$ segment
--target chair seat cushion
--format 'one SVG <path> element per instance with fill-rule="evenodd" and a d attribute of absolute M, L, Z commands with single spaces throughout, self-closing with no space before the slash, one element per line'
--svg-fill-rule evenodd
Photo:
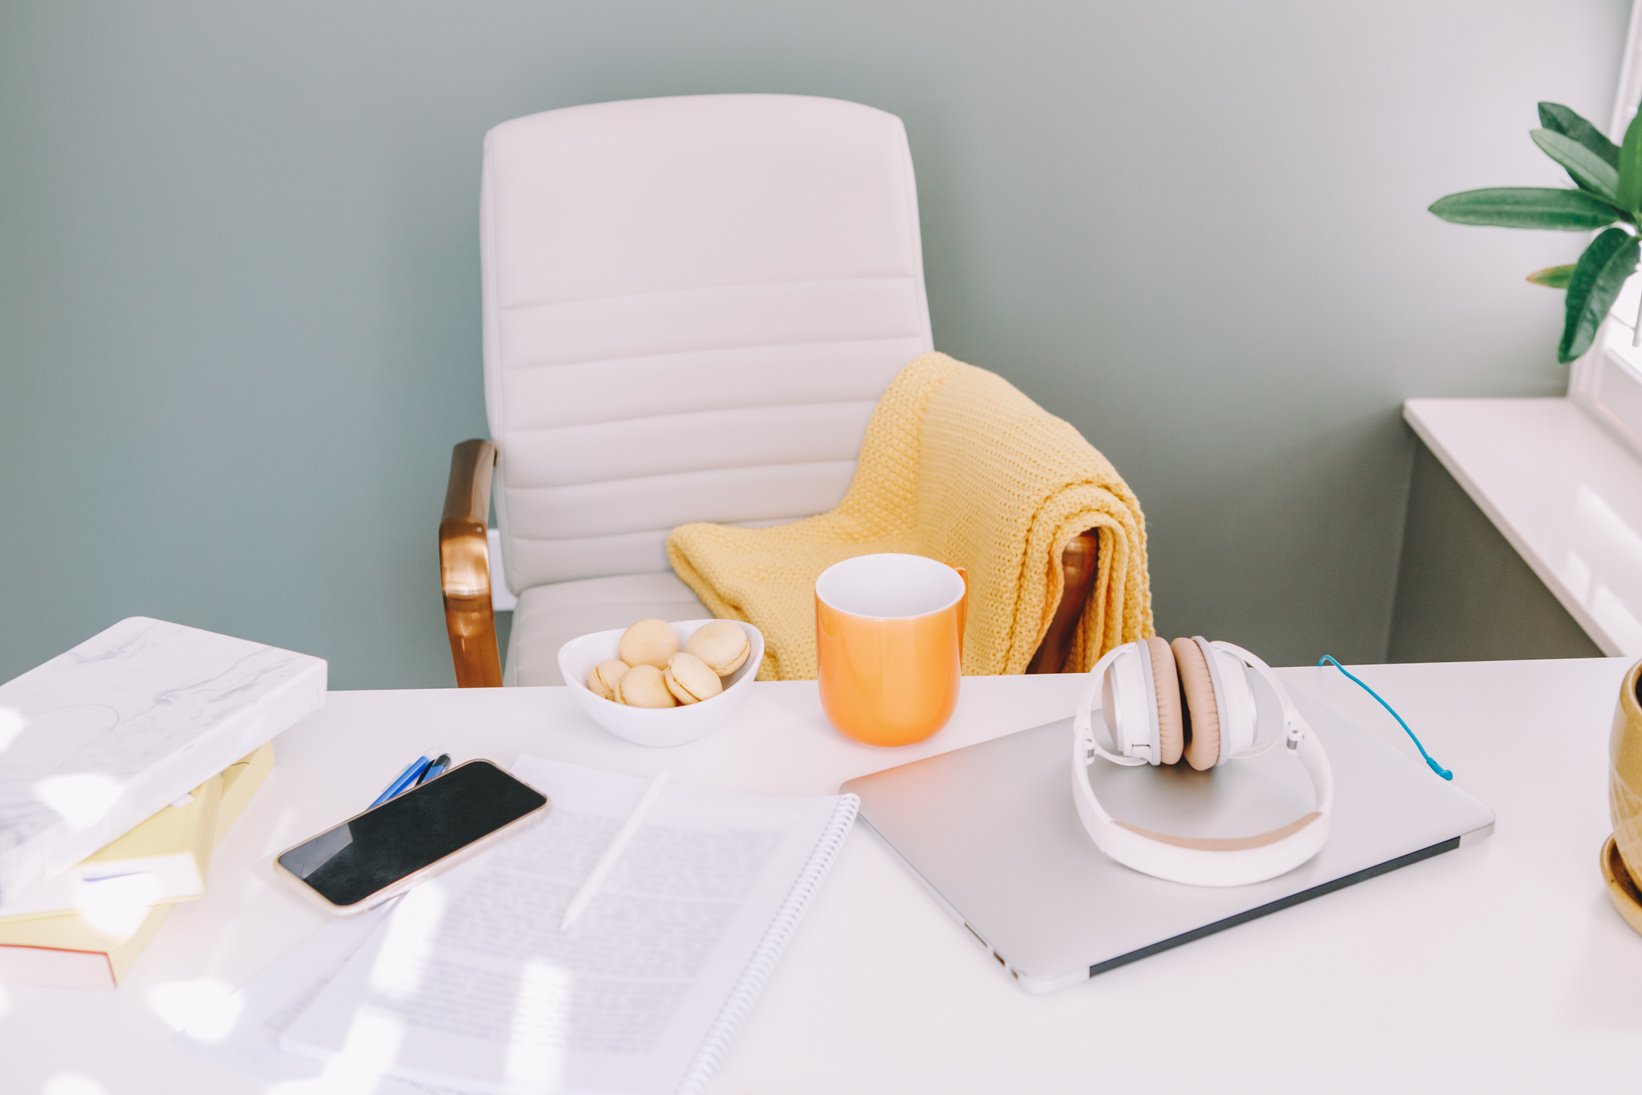
<path fill-rule="evenodd" d="M 558 651 L 564 643 L 586 633 L 625 627 L 640 619 L 655 617 L 671 621 L 706 618 L 712 615 L 689 589 L 670 571 L 602 577 L 533 586 L 519 594 L 507 647 L 504 680 L 505 685 L 555 685 L 564 683 L 557 664 Z"/>

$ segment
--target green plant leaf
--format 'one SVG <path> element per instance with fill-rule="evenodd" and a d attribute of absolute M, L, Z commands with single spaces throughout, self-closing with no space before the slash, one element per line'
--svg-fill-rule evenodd
<path fill-rule="evenodd" d="M 1639 239 L 1615 226 L 1604 231 L 1589 245 L 1576 264 L 1568 284 L 1565 305 L 1565 323 L 1558 349 L 1558 360 L 1565 364 L 1572 362 L 1589 348 L 1601 323 L 1612 307 L 1625 281 L 1636 268 L 1639 254 Z"/>
<path fill-rule="evenodd" d="M 1616 195 L 1621 209 L 1633 215 L 1642 210 L 1642 111 L 1629 124 L 1620 148 L 1619 179 Z"/>
<path fill-rule="evenodd" d="M 1600 130 L 1570 108 L 1556 103 L 1542 102 L 1537 105 L 1540 124 L 1545 128 L 1568 137 L 1584 146 L 1617 170 L 1619 163 L 1619 147 Z"/>
<path fill-rule="evenodd" d="M 1624 214 L 1612 205 L 1586 192 L 1573 189 L 1517 187 L 1480 189 L 1448 195 L 1433 203 L 1428 210 L 1442 219 L 1459 224 L 1583 231 L 1599 228 L 1621 218 Z"/>
<path fill-rule="evenodd" d="M 1610 203 L 1615 203 L 1619 171 L 1586 146 L 1567 136 L 1548 129 L 1535 129 L 1529 134 L 1537 146 L 1565 169 L 1576 184 Z"/>
<path fill-rule="evenodd" d="M 1576 265 L 1569 264 L 1545 268 L 1534 272 L 1528 275 L 1526 280 L 1531 283 L 1557 289 L 1567 289 Z"/>

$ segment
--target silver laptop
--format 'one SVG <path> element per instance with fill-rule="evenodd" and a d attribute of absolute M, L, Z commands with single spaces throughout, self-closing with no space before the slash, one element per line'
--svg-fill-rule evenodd
<path fill-rule="evenodd" d="M 842 790 L 861 796 L 861 815 L 1025 990 L 1042 993 L 1082 982 L 1098 973 L 1454 848 L 1491 833 L 1495 817 L 1485 805 L 1431 773 L 1411 751 L 1406 756 L 1343 720 L 1315 717 L 1311 722 L 1328 753 L 1336 786 L 1329 839 L 1318 856 L 1287 874 L 1249 886 L 1212 888 L 1162 881 L 1117 864 L 1095 848 L 1079 822 L 1070 787 L 1070 718 L 846 782 Z M 1280 749 L 1208 772 L 1145 766 L 1127 769 L 1097 761 L 1089 772 L 1101 801 L 1117 818 L 1145 827 L 1193 836 L 1228 836 L 1269 830 L 1310 810 L 1313 802 L 1305 771 Z"/>

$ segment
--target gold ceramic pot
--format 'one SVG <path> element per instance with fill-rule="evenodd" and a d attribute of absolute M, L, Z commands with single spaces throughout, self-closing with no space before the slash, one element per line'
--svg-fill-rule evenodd
<path fill-rule="evenodd" d="M 1614 906 L 1633 928 L 1642 933 L 1642 816 L 1642 694 L 1642 661 L 1628 671 L 1623 680 L 1611 738 L 1611 764 L 1609 790 L 1610 810 L 1614 831 L 1602 850 L 1602 868 Z"/>

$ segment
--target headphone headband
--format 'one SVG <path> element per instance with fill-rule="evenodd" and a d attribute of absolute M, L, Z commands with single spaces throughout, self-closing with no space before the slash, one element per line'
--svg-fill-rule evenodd
<path fill-rule="evenodd" d="M 1163 833 L 1115 820 L 1100 804 L 1087 773 L 1096 756 L 1124 765 L 1147 763 L 1146 758 L 1117 755 L 1102 746 L 1094 729 L 1092 715 L 1106 674 L 1120 657 L 1146 655 L 1140 644 L 1126 644 L 1105 654 L 1092 670 L 1075 718 L 1071 769 L 1073 796 L 1080 820 L 1097 847 L 1117 861 L 1142 872 L 1174 881 L 1200 885 L 1227 886 L 1263 881 L 1297 867 L 1316 854 L 1327 839 L 1333 796 L 1332 774 L 1323 747 L 1269 666 L 1261 658 L 1234 644 L 1218 641 L 1205 645 L 1231 655 L 1267 683 L 1282 707 L 1284 749 L 1302 764 L 1312 784 L 1316 805 L 1311 812 L 1268 832 L 1233 838 L 1202 838 Z M 1113 712 L 1114 722 L 1123 713 Z"/>

